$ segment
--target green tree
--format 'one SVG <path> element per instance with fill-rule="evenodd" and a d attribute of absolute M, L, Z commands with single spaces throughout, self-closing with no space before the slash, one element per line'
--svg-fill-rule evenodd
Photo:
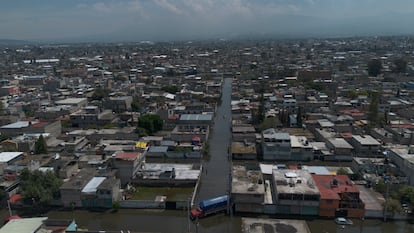
<path fill-rule="evenodd" d="M 269 118 L 265 118 L 263 122 L 261 123 L 259 128 L 260 130 L 260 132 L 267 129 L 272 128 L 276 128 L 281 125 L 281 124 L 280 120 L 276 117 L 267 117 Z"/>
<path fill-rule="evenodd" d="M 140 102 L 139 99 L 135 98 L 134 98 L 131 104 L 131 106 L 132 110 L 137 112 L 141 111 L 142 107 Z"/>
<path fill-rule="evenodd" d="M 372 91 L 370 97 L 370 102 L 368 114 L 367 118 L 369 126 L 369 127 L 373 127 L 378 126 L 379 122 L 378 112 L 379 96 L 379 92 L 377 91 Z"/>
<path fill-rule="evenodd" d="M 336 173 L 338 175 L 348 175 L 348 171 L 347 170 L 343 168 L 339 168 Z"/>
<path fill-rule="evenodd" d="M 43 136 L 44 135 L 40 135 L 38 139 L 35 143 L 35 149 L 34 153 L 37 154 L 45 154 L 49 151 L 47 151 L 47 146 L 46 141 Z"/>
<path fill-rule="evenodd" d="M 407 65 L 407 61 L 403 58 L 398 58 L 396 59 L 395 59 L 393 63 L 394 63 L 393 72 L 400 73 L 404 73 L 406 70 Z"/>
<path fill-rule="evenodd" d="M 264 100 L 263 90 L 262 88 L 262 92 L 259 99 L 259 104 L 257 114 L 257 123 L 260 124 L 264 121 L 265 117 Z"/>
<path fill-rule="evenodd" d="M 169 86 L 165 86 L 161 87 L 161 91 L 162 90 L 169 93 L 174 94 L 177 92 L 178 92 L 178 87 L 175 85 L 171 85 Z"/>
<path fill-rule="evenodd" d="M 383 204 L 383 208 L 384 207 L 386 212 L 394 214 L 397 213 L 401 213 L 402 211 L 402 209 L 400 201 L 396 199 L 388 198 L 387 198 Z"/>
<path fill-rule="evenodd" d="M 303 123 L 302 117 L 303 119 L 302 113 L 302 109 L 303 108 L 299 107 L 296 115 L 297 125 L 298 127 L 302 127 Z"/>
<path fill-rule="evenodd" d="M 377 193 L 385 194 L 386 190 L 386 184 L 383 182 L 381 181 L 375 184 L 374 185 L 373 187 L 375 191 L 379 192 Z"/>
<path fill-rule="evenodd" d="M 382 66 L 381 61 L 377 59 L 371 59 L 368 63 L 368 73 L 370 76 L 374 76 L 374 77 L 378 76 L 381 72 Z"/>
<path fill-rule="evenodd" d="M 46 205 L 50 203 L 54 199 L 58 198 L 60 194 L 59 189 L 64 182 L 58 178 L 53 171 L 42 172 L 38 170 L 30 171 L 26 168 L 22 172 L 20 176 L 21 184 L 20 189 L 21 187 L 21 193 L 24 200 L 31 202 L 37 203 L 42 205 Z"/>
<path fill-rule="evenodd" d="M 145 114 L 138 118 L 138 127 L 143 128 L 144 128 L 149 135 L 153 135 L 154 133 L 159 131 L 163 129 L 163 121 L 160 117 L 159 115 L 151 114 Z"/>
<path fill-rule="evenodd" d="M 92 97 L 93 100 L 102 100 L 104 98 L 109 96 L 110 91 L 111 90 L 102 88 L 98 88 L 94 90 Z"/>
<path fill-rule="evenodd" d="M 34 116 L 34 112 L 32 106 L 29 104 L 25 104 L 27 105 L 23 105 L 22 108 L 23 112 L 24 112 L 26 117 L 32 117 Z"/>
<path fill-rule="evenodd" d="M 402 201 L 400 202 L 414 204 L 414 187 L 412 186 L 407 185 L 403 185 L 403 186 L 399 188 L 397 194 L 398 192 L 398 196 L 397 198 Z"/>

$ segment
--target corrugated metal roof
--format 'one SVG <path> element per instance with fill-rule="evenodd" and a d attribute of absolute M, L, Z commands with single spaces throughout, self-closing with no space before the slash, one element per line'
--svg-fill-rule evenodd
<path fill-rule="evenodd" d="M 107 178 L 105 177 L 93 177 L 86 185 L 82 190 L 82 193 L 86 193 L 90 194 L 92 193 L 96 193 L 97 189 L 97 187 Z"/>
<path fill-rule="evenodd" d="M 0 163 L 4 163 L 8 162 L 13 159 L 23 154 L 23 152 L 1 152 L 0 155 Z"/>
<path fill-rule="evenodd" d="M 17 122 L 2 126 L 1 128 L 6 129 L 14 129 L 28 127 L 29 125 L 29 121 L 17 121 Z"/>
<path fill-rule="evenodd" d="M 212 120 L 212 117 L 214 117 L 210 114 L 183 114 L 182 116 L 181 114 L 180 120 L 189 121 L 208 121 Z"/>

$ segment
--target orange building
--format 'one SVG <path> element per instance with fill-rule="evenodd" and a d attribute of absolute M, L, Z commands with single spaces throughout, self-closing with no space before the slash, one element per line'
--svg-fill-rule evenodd
<path fill-rule="evenodd" d="M 312 175 L 313 178 L 320 192 L 320 201 L 319 216 L 326 217 L 333 217 L 340 216 L 354 218 L 359 218 L 364 217 L 365 204 L 361 200 L 359 196 L 359 192 L 358 188 L 354 185 L 352 183 L 348 176 L 344 175 Z"/>

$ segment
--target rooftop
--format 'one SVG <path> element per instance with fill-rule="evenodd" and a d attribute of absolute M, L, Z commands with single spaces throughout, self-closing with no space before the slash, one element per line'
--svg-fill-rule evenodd
<path fill-rule="evenodd" d="M 245 166 L 235 165 L 237 166 L 233 166 L 232 177 L 232 184 L 231 191 L 232 193 L 253 194 L 264 194 L 265 191 L 263 179 L 260 170 L 250 170 Z"/>
<path fill-rule="evenodd" d="M 371 136 L 369 135 L 354 135 L 351 137 L 362 145 L 372 145 L 376 146 L 382 144 L 379 142 Z"/>
<path fill-rule="evenodd" d="M 180 118 L 180 121 L 211 121 L 213 119 L 213 115 L 211 114 L 182 114 Z"/>
<path fill-rule="evenodd" d="M 93 177 L 85 186 L 82 190 L 82 193 L 91 194 L 95 194 L 99 185 L 107 178 L 105 177 Z"/>
<path fill-rule="evenodd" d="M 23 154 L 23 152 L 1 152 L 0 155 L 0 163 L 5 163 L 10 161 L 19 156 Z"/>
<path fill-rule="evenodd" d="M 140 152 L 119 152 L 121 153 L 116 153 L 115 157 L 116 159 L 127 160 L 134 160 L 139 156 L 143 154 Z"/>
<path fill-rule="evenodd" d="M 309 233 L 311 232 L 305 220 L 296 220 L 276 219 L 272 219 L 250 218 L 242 218 L 242 232 L 245 233 Z"/>
<path fill-rule="evenodd" d="M 341 138 L 331 138 L 327 140 L 332 144 L 335 148 L 348 149 L 353 149 L 352 145 L 349 144 L 345 139 Z"/>
<path fill-rule="evenodd" d="M 162 179 L 164 173 L 171 173 L 174 169 L 175 175 L 175 180 L 196 180 L 199 178 L 201 171 L 193 165 L 191 164 L 178 164 L 158 163 L 145 163 L 140 171 L 139 171 L 142 175 L 143 179 Z"/>
<path fill-rule="evenodd" d="M 37 217 L 35 218 L 27 218 L 15 219 L 11 220 L 2 227 L 0 229 L 0 233 L 9 233 L 13 232 L 18 233 L 31 233 L 35 232 L 42 226 L 43 222 L 43 221 L 47 219 L 47 217 Z"/>
<path fill-rule="evenodd" d="M 276 189 L 278 193 L 284 193 L 291 194 L 295 193 L 312 194 L 319 194 L 319 190 L 316 188 L 315 183 L 311 175 L 308 171 L 302 170 L 296 170 L 282 169 L 284 170 L 273 169 L 273 179 L 276 184 Z"/>
<path fill-rule="evenodd" d="M 314 174 L 312 176 L 321 194 L 321 199 L 326 199 L 339 200 L 341 199 L 339 195 L 341 193 L 359 193 L 357 186 L 353 185 L 352 182 L 347 175 L 320 175 Z"/>
<path fill-rule="evenodd" d="M 85 98 L 66 98 L 68 99 L 60 100 L 56 101 L 55 104 L 58 105 L 72 105 L 81 103 L 85 101 L 86 103 L 87 99 Z"/>

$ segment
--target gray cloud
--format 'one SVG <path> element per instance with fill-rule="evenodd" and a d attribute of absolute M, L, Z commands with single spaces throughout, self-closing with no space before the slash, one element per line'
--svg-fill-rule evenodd
<path fill-rule="evenodd" d="M 0 30 L 8 33 L 1 37 L 13 39 L 55 39 L 76 38 L 81 41 L 82 38 L 112 40 L 129 40 L 152 39 L 161 40 L 245 35 L 304 36 L 308 35 L 315 36 L 394 33 L 412 33 L 414 29 L 410 26 L 410 22 L 414 20 L 414 0 L 398 0 L 394 1 L 384 0 L 295 0 L 195 0 L 90 0 L 86 1 L 76 0 L 71 4 L 64 0 L 45 5 L 39 0 L 36 4 L 28 2 L 25 8 L 18 6 L 0 9 Z M 67 3 L 64 7 L 61 2 Z"/>

